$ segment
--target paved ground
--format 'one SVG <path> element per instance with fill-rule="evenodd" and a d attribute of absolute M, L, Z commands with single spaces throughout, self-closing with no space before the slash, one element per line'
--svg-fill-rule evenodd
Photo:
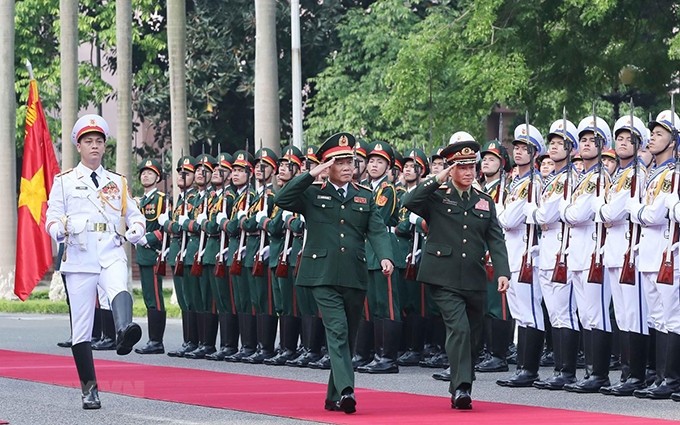
<path fill-rule="evenodd" d="M 98 411 L 83 411 L 80 407 L 79 390 L 0 378 L 0 419 L 9 420 L 11 424 L 113 424 L 117 425 L 138 424 L 307 424 L 312 423 L 270 416 L 141 399 L 106 393 L 101 394 L 103 408 Z M 532 389 L 506 389 L 495 385 L 494 381 L 507 373 L 492 374 L 478 374 L 473 393 L 473 399 L 510 403 L 668 419 L 680 421 L 680 404 L 672 401 L 658 401 L 608 397 L 601 395 L 582 395 L 563 392 L 549 392 Z M 71 351 L 55 346 L 68 335 L 68 316 L 0 314 L 0 349 L 7 349 L 52 354 L 69 355 Z M 323 383 L 327 382 L 328 372 L 284 367 L 275 367 L 180 359 L 173 359 L 164 355 L 142 356 L 133 353 L 125 357 L 119 357 L 113 352 L 94 352 L 97 358 L 167 366 L 176 366 L 310 381 Z M 449 385 L 433 380 L 430 376 L 435 370 L 417 368 L 403 368 L 397 375 L 371 376 L 357 373 L 357 387 L 445 396 Z M 181 335 L 180 320 L 172 319 L 167 322 L 166 347 L 174 348 Z M 361 393 L 359 389 L 358 394 L 359 410 L 361 407 Z M 318 400 L 318 409 L 322 408 L 323 400 Z M 547 368 L 541 372 L 545 375 L 550 373 Z M 613 372 L 611 377 L 617 377 L 619 372 Z M 145 320 L 139 319 L 141 325 Z"/>

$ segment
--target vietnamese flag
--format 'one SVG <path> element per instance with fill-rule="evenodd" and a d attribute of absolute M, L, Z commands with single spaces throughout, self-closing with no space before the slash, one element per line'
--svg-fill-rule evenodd
<path fill-rule="evenodd" d="M 59 173 L 59 168 L 39 95 L 36 80 L 30 79 L 27 106 L 23 160 L 18 207 L 18 218 L 15 281 L 14 293 L 24 302 L 52 264 L 52 242 L 45 228 L 47 201 L 55 175 Z"/>

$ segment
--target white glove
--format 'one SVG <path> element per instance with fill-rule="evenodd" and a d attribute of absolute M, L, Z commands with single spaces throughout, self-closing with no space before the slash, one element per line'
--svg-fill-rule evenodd
<path fill-rule="evenodd" d="M 216 221 L 221 227 L 222 222 L 227 219 L 227 215 L 225 213 L 221 212 L 219 212 L 216 217 Z"/>
<path fill-rule="evenodd" d="M 522 213 L 527 217 L 527 224 L 528 222 L 529 224 L 529 219 L 533 220 L 533 215 L 534 213 L 538 208 L 536 204 L 532 202 L 527 202 L 523 205 L 522 209 Z"/>
<path fill-rule="evenodd" d="M 300 215 L 299 217 L 302 222 L 305 223 L 306 223 L 304 215 Z"/>
<path fill-rule="evenodd" d="M 183 226 L 184 223 L 189 220 L 189 217 L 186 215 L 180 215 L 178 219 L 178 222 L 180 226 Z"/>
<path fill-rule="evenodd" d="M 643 207 L 643 205 L 635 198 L 628 198 L 625 203 L 625 208 L 628 213 L 632 216 L 637 216 L 639 212 Z"/>
<path fill-rule="evenodd" d="M 139 226 L 140 225 L 134 224 L 126 231 L 125 235 L 126 239 L 131 243 L 136 244 L 138 244 L 141 239 L 145 236 L 144 234 L 144 230 Z"/>
<path fill-rule="evenodd" d="M 167 212 L 159 215 L 158 220 L 159 225 L 162 227 L 164 226 L 167 221 L 169 221 L 169 215 Z"/>
<path fill-rule="evenodd" d="M 259 223 L 265 218 L 267 217 L 267 212 L 265 211 L 258 211 L 255 216 L 256 222 Z"/>
<path fill-rule="evenodd" d="M 247 212 L 243 210 L 239 210 L 237 213 L 237 219 L 240 220 L 247 215 Z"/>
<path fill-rule="evenodd" d="M 137 245 L 141 245 L 144 246 L 148 245 L 148 241 L 145 234 L 139 240 L 137 243 Z"/>
<path fill-rule="evenodd" d="M 282 214 L 282 220 L 285 222 L 287 222 L 290 217 L 292 217 L 293 213 L 289 211 L 285 211 L 285 209 Z"/>
<path fill-rule="evenodd" d="M 204 222 L 208 220 L 207 214 L 205 213 L 201 213 L 195 219 L 199 226 L 201 226 Z"/>
<path fill-rule="evenodd" d="M 418 215 L 412 212 L 409 215 L 409 223 L 416 226 L 418 218 L 420 218 Z"/>

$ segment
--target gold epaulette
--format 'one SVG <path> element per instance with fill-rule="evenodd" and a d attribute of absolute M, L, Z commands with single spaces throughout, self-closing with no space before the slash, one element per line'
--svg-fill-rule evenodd
<path fill-rule="evenodd" d="M 69 169 L 58 174 L 57 173 L 57 177 L 60 177 L 73 171 L 75 169 L 71 168 Z"/>
<path fill-rule="evenodd" d="M 388 186 L 389 185 L 391 184 L 387 181 L 383 181 L 380 186 L 382 188 L 384 188 Z"/>
<path fill-rule="evenodd" d="M 356 189 L 362 188 L 369 191 L 372 191 L 372 189 L 364 185 L 354 182 L 352 182 L 352 184 Z"/>

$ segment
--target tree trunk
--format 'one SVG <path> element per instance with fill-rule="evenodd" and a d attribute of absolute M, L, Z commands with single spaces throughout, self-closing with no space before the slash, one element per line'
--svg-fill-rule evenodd
<path fill-rule="evenodd" d="M 17 202 L 16 166 L 15 127 L 16 100 L 15 96 L 8 93 L 15 93 L 14 82 L 14 60 L 0 61 L 0 92 L 8 94 L 0 97 L 0 140 L 4 141 L 0 146 L 0 157 L 5 158 L 3 167 L 5 178 L 0 179 L 0 205 L 9 206 L 4 210 L 5 217 L 0 222 L 0 243 L 4 247 L 3 254 L 0 258 L 0 298 L 9 298 L 13 297 L 16 250 Z M 14 0 L 0 0 L 0 51 L 3 58 L 14 58 L 14 45 L 15 41 L 14 24 L 14 17 L 15 13 Z"/>
<path fill-rule="evenodd" d="M 276 153 L 280 152 L 280 125 L 279 96 L 276 37 L 276 0 L 255 0 L 256 30 L 255 69 L 254 132 L 256 149 L 261 146 L 272 148 Z"/>
<path fill-rule="evenodd" d="M 186 48 L 186 6 L 184 0 L 167 0 L 168 27 L 167 25 L 169 61 L 170 82 L 171 124 L 173 182 L 176 181 L 177 173 L 174 166 L 179 160 L 181 156 L 189 154 L 189 140 L 187 118 L 186 81 L 185 72 Z M 178 189 L 174 188 L 176 197 Z"/>
<path fill-rule="evenodd" d="M 60 0 L 60 24 L 61 28 L 60 37 L 61 81 L 61 101 L 62 135 L 61 139 L 62 147 L 62 160 L 61 169 L 66 170 L 74 167 L 77 163 L 75 146 L 71 142 L 71 132 L 77 118 L 78 110 L 78 58 L 77 54 L 78 42 L 78 0 Z"/>

